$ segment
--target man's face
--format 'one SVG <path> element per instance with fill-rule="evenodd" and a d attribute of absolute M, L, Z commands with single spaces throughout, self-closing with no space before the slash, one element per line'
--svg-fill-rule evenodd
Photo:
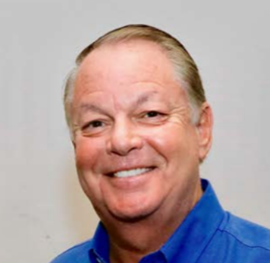
<path fill-rule="evenodd" d="M 167 57 L 156 44 L 146 41 L 134 41 L 112 45 L 105 45 L 91 52 L 80 67 L 75 84 L 73 107 L 73 122 L 76 130 L 74 140 L 76 163 L 80 181 L 83 188 L 102 220 L 136 220 L 156 214 L 173 213 L 178 208 L 188 204 L 192 206 L 200 194 L 198 171 L 199 159 L 204 157 L 200 147 L 197 127 L 191 124 L 186 94 L 175 79 L 173 69 Z"/>

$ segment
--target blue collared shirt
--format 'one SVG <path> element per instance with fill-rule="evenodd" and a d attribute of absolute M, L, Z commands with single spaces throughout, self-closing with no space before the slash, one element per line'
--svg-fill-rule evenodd
<path fill-rule="evenodd" d="M 239 218 L 223 210 L 209 182 L 202 180 L 202 184 L 204 193 L 201 199 L 165 244 L 157 251 L 148 255 L 141 259 L 140 263 L 240 263 L 270 263 L 270 230 L 267 229 Z M 50 263 L 109 263 L 109 239 L 106 231 L 102 224 L 100 223 L 93 238 L 92 239 L 70 249 L 55 259 Z"/>

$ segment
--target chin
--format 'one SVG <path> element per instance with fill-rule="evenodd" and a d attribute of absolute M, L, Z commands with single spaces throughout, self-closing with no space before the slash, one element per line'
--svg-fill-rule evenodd
<path fill-rule="evenodd" d="M 139 207 L 130 206 L 126 207 L 126 209 L 123 207 L 113 208 L 108 210 L 111 216 L 112 217 L 117 220 L 119 221 L 126 222 L 137 222 L 145 219 L 148 218 L 155 213 L 155 212 L 158 208 L 158 206 L 153 204 L 151 206 L 150 204 L 148 205 L 142 203 L 143 205 L 140 204 Z"/>
<path fill-rule="evenodd" d="M 135 223 L 143 220 L 149 217 L 152 213 L 146 212 L 134 213 L 134 211 L 131 213 L 111 213 L 111 216 L 115 218 L 118 221 L 130 223 Z"/>

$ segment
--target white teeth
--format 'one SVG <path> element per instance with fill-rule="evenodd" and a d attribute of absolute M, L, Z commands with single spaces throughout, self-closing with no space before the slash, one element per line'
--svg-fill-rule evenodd
<path fill-rule="evenodd" d="M 128 177 L 136 176 L 147 172 L 151 170 L 151 168 L 137 168 L 139 169 L 134 169 L 130 170 L 122 171 L 115 173 L 114 172 L 114 176 L 123 178 Z"/>

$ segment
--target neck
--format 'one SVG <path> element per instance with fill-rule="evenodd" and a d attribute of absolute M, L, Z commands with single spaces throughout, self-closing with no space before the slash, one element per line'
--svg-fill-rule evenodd
<path fill-rule="evenodd" d="M 158 220 L 150 219 L 152 220 L 145 219 L 140 222 L 129 224 L 131 223 L 122 223 L 120 227 L 121 230 L 111 231 L 109 232 L 110 240 L 110 255 L 111 263 L 122 263 L 127 262 L 132 263 L 139 262 L 141 258 L 150 253 L 158 250 L 169 238 L 178 225 L 172 224 L 161 224 Z"/>
<path fill-rule="evenodd" d="M 160 249 L 160 248 L 170 237 L 182 222 L 200 198 L 202 194 L 202 190 L 199 185 L 191 201 L 187 201 L 191 199 L 187 198 L 180 203 L 177 210 L 175 207 L 167 207 L 160 212 L 158 211 L 144 219 L 133 222 L 128 222 L 116 220 L 111 220 L 104 222 L 104 224 L 108 232 L 110 239 L 110 263 L 138 263 L 144 256 Z"/>

